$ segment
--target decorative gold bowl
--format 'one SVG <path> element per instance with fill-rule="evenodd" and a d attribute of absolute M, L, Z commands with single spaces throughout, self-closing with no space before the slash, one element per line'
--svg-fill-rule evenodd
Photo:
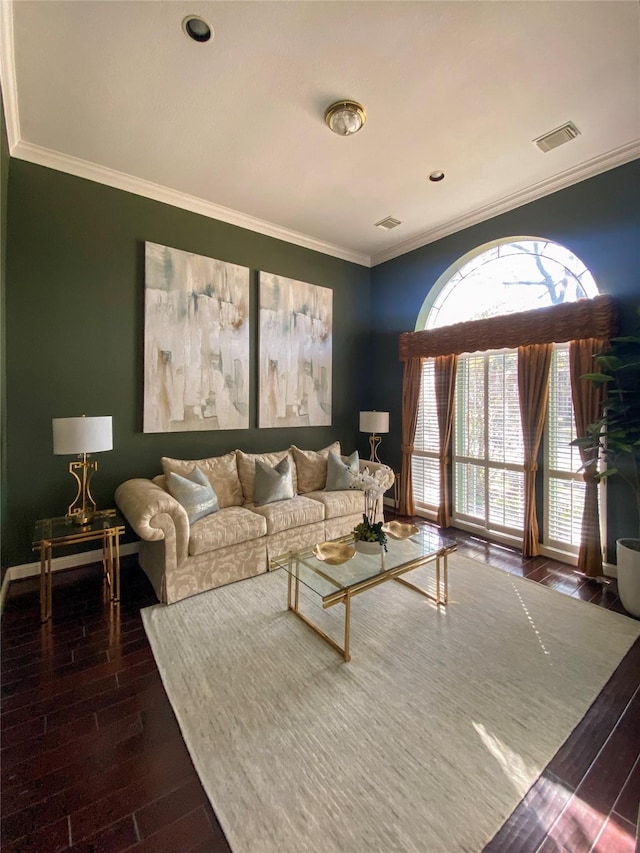
<path fill-rule="evenodd" d="M 339 565 L 351 559 L 355 553 L 355 546 L 344 543 L 327 541 L 318 544 L 314 547 L 313 552 L 317 559 L 331 565 Z"/>
<path fill-rule="evenodd" d="M 382 529 L 385 533 L 395 539 L 405 539 L 419 532 L 419 528 L 413 524 L 394 521 L 383 524 Z"/>

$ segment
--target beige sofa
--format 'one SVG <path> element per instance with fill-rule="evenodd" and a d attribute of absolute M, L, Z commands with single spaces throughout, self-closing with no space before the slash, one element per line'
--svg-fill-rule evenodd
<path fill-rule="evenodd" d="M 200 592 L 268 571 L 270 558 L 289 551 L 348 534 L 362 518 L 365 497 L 361 490 L 325 491 L 328 450 L 341 454 L 337 442 L 321 451 L 305 451 L 295 447 L 272 453 L 250 454 L 237 450 L 221 456 L 198 460 L 162 459 L 163 474 L 151 480 L 139 478 L 128 480 L 117 488 L 114 499 L 131 526 L 140 537 L 139 562 L 149 578 L 161 603 L 172 603 Z M 218 498 L 219 510 L 190 524 L 186 510 L 165 488 L 165 477 L 171 471 L 186 477 L 193 472 L 196 464 L 205 474 Z M 294 497 L 258 506 L 254 503 L 255 464 L 258 459 L 273 467 L 285 457 L 289 457 L 293 478 Z M 359 469 L 376 472 L 386 490 L 393 485 L 394 473 L 386 466 L 362 460 Z M 377 519 L 382 520 L 381 500 Z"/>

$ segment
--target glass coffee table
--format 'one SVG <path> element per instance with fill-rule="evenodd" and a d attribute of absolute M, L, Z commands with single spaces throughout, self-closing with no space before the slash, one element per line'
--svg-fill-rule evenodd
<path fill-rule="evenodd" d="M 292 551 L 271 559 L 271 569 L 282 568 L 288 573 L 287 607 L 291 610 L 342 655 L 347 663 L 350 659 L 350 616 L 351 598 L 386 581 L 395 580 L 429 598 L 439 606 L 448 604 L 448 572 L 447 557 L 456 547 L 455 542 L 446 539 L 436 532 L 428 529 L 422 529 L 405 540 L 388 537 L 388 551 L 372 555 L 355 552 L 353 557 L 336 566 L 316 557 L 313 547 Z M 341 646 L 300 610 L 300 583 L 320 596 L 323 609 L 341 603 L 345 605 L 344 627 L 344 644 Z M 435 594 L 406 580 L 402 575 L 431 563 L 435 571 Z M 346 546 L 354 544 L 352 535 L 333 541 Z"/>

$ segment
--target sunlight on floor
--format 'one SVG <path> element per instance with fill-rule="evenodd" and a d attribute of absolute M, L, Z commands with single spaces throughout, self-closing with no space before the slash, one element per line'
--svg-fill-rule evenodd
<path fill-rule="evenodd" d="M 615 851 L 630 853 L 634 850 L 635 839 L 625 828 L 615 823 L 613 816 L 608 824 L 606 815 L 575 795 L 568 798 L 565 806 L 551 827 L 545 827 L 547 834 L 565 849 L 585 849 L 591 849 L 596 853 L 611 853 Z M 526 795 L 537 775 L 534 769 L 527 766 L 523 759 L 493 734 L 482 724 L 472 721 L 472 725 L 487 750 L 494 758 L 520 797 L 527 799 Z M 559 797 L 562 789 L 566 798 L 571 792 L 559 782 L 545 777 L 544 785 L 539 794 L 540 801 L 536 806 L 536 813 L 542 821 L 548 803 Z"/>
<path fill-rule="evenodd" d="M 535 769 L 527 766 L 521 756 L 516 753 L 494 735 L 489 732 L 483 724 L 472 721 L 473 727 L 488 751 L 496 760 L 507 778 L 512 784 L 519 796 L 523 797 L 538 774 Z"/>
<path fill-rule="evenodd" d="M 526 605 L 516 585 L 512 583 L 513 588 L 526 615 L 531 627 L 535 634 L 539 644 L 545 656 L 549 656 L 549 666 L 553 667 L 553 662 L 550 657 L 550 653 L 545 646 L 542 640 L 540 632 L 538 631 Z"/>

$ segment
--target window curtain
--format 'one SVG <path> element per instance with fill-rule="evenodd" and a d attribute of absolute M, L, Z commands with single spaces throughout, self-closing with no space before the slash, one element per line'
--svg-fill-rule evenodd
<path fill-rule="evenodd" d="M 597 372 L 597 366 L 594 362 L 594 356 L 607 347 L 608 342 L 602 339 L 591 338 L 571 341 L 569 348 L 572 398 L 575 415 L 576 434 L 580 438 L 587 435 L 587 426 L 599 419 L 606 393 L 605 386 L 581 378 L 582 374 Z M 602 575 L 602 555 L 596 474 L 598 461 L 592 449 L 579 447 L 580 457 L 584 467 L 585 497 L 582 524 L 581 542 L 578 559 L 578 568 L 589 577 L 597 577 Z"/>
<path fill-rule="evenodd" d="M 518 378 L 519 400 L 524 450 L 524 522 L 522 556 L 534 556 L 539 554 L 539 531 L 536 508 L 536 493 L 537 459 L 543 431 L 549 392 L 549 377 L 553 348 L 552 343 L 518 347 Z"/>
<path fill-rule="evenodd" d="M 454 408 L 456 375 L 458 356 L 453 354 L 435 358 L 434 371 L 436 406 L 440 442 L 439 455 L 440 499 L 437 515 L 437 524 L 442 527 L 448 527 L 450 523 L 449 465 Z"/>
<path fill-rule="evenodd" d="M 415 514 L 415 504 L 413 494 L 411 457 L 414 451 L 414 444 L 418 415 L 419 400 L 421 391 L 422 363 L 422 358 L 412 358 L 404 362 L 402 405 L 402 440 L 401 449 L 402 455 L 400 503 L 400 514 L 411 516 Z"/>
<path fill-rule="evenodd" d="M 593 340 L 585 366 L 576 366 L 575 376 L 592 371 L 592 355 L 617 332 L 617 313 L 615 300 L 606 293 L 594 297 L 522 312 L 460 323 L 433 329 L 402 333 L 399 338 L 399 356 L 404 365 L 403 400 L 401 512 L 413 515 L 415 511 L 411 473 L 411 457 L 417 422 L 417 412 L 420 389 L 420 359 L 505 348 L 512 349 L 537 345 L 567 342 L 578 352 L 581 342 Z M 599 548 L 599 526 L 597 522 L 597 485 L 592 472 L 585 475 L 587 487 L 584 527 L 587 537 L 581 546 L 579 566 L 592 577 L 601 570 L 601 556 Z M 586 381 L 572 380 L 572 392 L 577 421 L 579 408 L 599 389 L 588 387 Z M 598 417 L 598 403 L 592 400 L 582 414 L 578 433 Z M 597 557 L 593 546 L 597 534 Z"/>

